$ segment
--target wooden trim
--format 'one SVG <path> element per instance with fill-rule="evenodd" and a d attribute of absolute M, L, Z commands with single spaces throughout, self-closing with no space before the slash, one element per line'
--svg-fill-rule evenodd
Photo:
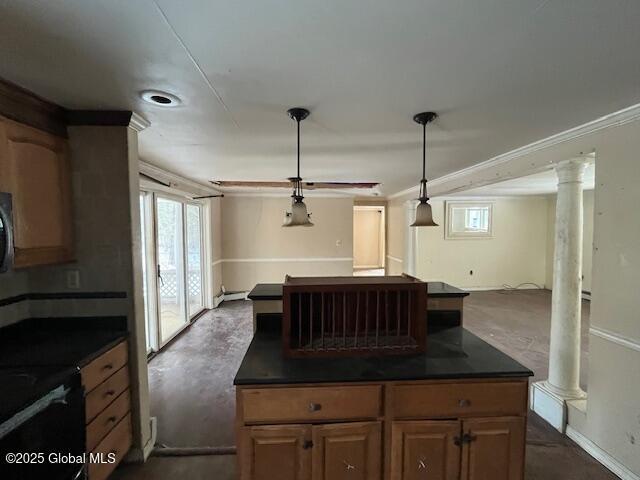
<path fill-rule="evenodd" d="M 132 111 L 120 110 L 68 110 L 65 116 L 67 125 L 74 126 L 129 126 L 132 116 Z"/>
<path fill-rule="evenodd" d="M 0 114 L 10 119 L 64 138 L 68 137 L 65 120 L 65 109 L 60 106 L 42 98 L 30 91 L 4 79 L 0 78 Z"/>

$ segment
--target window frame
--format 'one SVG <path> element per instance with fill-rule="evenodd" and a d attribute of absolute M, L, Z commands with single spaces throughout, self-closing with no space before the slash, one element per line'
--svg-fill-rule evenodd
<path fill-rule="evenodd" d="M 445 239 L 449 240 L 472 239 L 488 239 L 493 238 L 493 210 L 494 202 L 490 201 L 446 201 L 445 227 L 444 231 L 445 235 Z M 453 210 L 461 207 L 465 208 L 465 217 L 467 214 L 467 210 L 474 208 L 488 208 L 488 231 L 477 231 L 457 232 L 453 231 Z"/>

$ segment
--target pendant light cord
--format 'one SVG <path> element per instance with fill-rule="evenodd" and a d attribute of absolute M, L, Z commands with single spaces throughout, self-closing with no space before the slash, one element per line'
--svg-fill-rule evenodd
<path fill-rule="evenodd" d="M 426 176 L 426 123 L 423 123 L 423 172 L 420 189 L 420 199 L 428 199 L 427 195 L 427 191 L 426 184 L 427 183 Z"/>
<path fill-rule="evenodd" d="M 297 191 L 296 195 L 302 198 L 302 183 L 300 175 L 300 120 L 296 120 L 297 126 L 297 178 L 296 183 L 297 187 Z"/>

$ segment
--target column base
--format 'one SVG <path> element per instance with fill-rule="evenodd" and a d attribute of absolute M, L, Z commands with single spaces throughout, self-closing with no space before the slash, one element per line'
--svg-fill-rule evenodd
<path fill-rule="evenodd" d="M 580 390 L 575 392 L 561 392 L 546 381 L 532 383 L 530 394 L 530 401 L 531 409 L 539 415 L 552 426 L 562 433 L 565 433 L 567 422 L 567 401 L 586 398 L 586 393 Z"/>

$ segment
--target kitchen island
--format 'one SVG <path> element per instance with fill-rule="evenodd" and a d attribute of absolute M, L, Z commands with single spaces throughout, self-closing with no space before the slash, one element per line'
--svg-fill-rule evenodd
<path fill-rule="evenodd" d="M 282 353 L 282 338 L 278 332 L 257 330 L 234 380 L 237 401 L 236 426 L 240 479 L 274 478 L 290 480 L 321 479 L 466 479 L 519 480 L 523 479 L 528 381 L 531 371 L 462 327 L 434 328 L 430 326 L 425 353 L 403 356 L 317 358 L 285 358 Z"/>

